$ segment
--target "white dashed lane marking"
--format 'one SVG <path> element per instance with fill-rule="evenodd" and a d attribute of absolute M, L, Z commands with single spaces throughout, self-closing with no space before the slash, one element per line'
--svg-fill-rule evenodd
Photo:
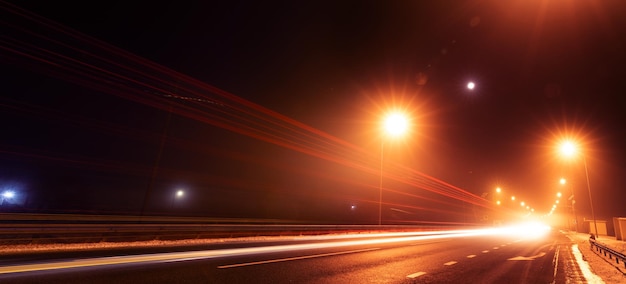
<path fill-rule="evenodd" d="M 490 251 L 488 250 L 483 250 L 482 253 L 488 253 Z"/>
<path fill-rule="evenodd" d="M 450 261 L 446 263 L 443 264 L 447 266 L 453 265 L 457 263 L 456 261 Z"/>
<path fill-rule="evenodd" d="M 472 258 L 476 257 L 476 255 L 468 255 L 467 258 Z"/>
<path fill-rule="evenodd" d="M 418 273 L 414 273 L 407 276 L 407 278 L 411 278 L 411 279 L 419 277 L 426 274 L 426 272 L 416 272 Z"/>

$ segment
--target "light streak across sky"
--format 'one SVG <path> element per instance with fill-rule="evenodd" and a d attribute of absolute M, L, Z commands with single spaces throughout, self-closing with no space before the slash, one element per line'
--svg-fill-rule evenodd
<path fill-rule="evenodd" d="M 11 61 L 22 62 L 38 72 L 105 93 L 162 110 L 203 123 L 224 129 L 349 168 L 366 175 L 375 176 L 379 174 L 377 153 L 372 153 L 351 143 L 230 93 L 101 41 L 2 1 L 1 8 L 2 18 L 11 23 L 8 27 L 8 33 L 0 39 L 0 48 L 4 57 L 8 57 Z M 391 180 L 421 190 L 432 192 L 451 200 L 458 200 L 475 206 L 493 209 L 493 204 L 483 198 L 444 181 L 415 170 L 407 166 L 391 162 L 383 174 L 386 181 Z M 31 148 L 3 147 L 2 153 L 35 159 L 43 159 L 144 176 L 150 172 L 150 167 L 116 161 L 100 160 Z M 96 121 L 86 121 L 79 117 L 72 117 L 52 110 L 14 102 L 10 105 L 14 110 L 36 114 L 45 119 L 51 117 L 60 118 L 75 124 L 87 124 L 100 130 L 139 139 L 149 140 L 156 138 L 149 133 Z M 429 200 L 414 191 L 383 188 L 383 191 L 406 196 L 408 201 L 401 203 L 386 201 L 388 205 L 409 208 L 419 208 L 412 205 L 410 198 Z M 191 141 L 171 139 L 171 144 L 181 148 L 190 148 L 200 152 L 215 152 Z M 445 203 L 445 213 L 458 214 L 463 205 L 457 202 L 435 201 L 439 204 Z M 217 177 L 213 179 L 220 183 L 241 186 L 241 182 Z M 441 212 L 437 207 L 419 209 Z M 164 166 L 163 172 L 177 172 Z M 344 181 L 349 184 L 359 184 L 360 181 Z M 361 200 L 375 204 L 376 200 Z M 304 174 L 313 175 L 318 174 L 310 171 Z M 271 165 L 275 167 L 288 167 L 284 165 Z M 198 176 L 211 176 L 199 172 Z M 250 159 L 246 157 L 234 157 L 238 159 Z M 327 179 L 342 179 L 328 176 Z"/>

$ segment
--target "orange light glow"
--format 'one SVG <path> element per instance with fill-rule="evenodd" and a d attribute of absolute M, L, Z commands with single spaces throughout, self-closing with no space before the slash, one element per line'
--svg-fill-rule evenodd
<path fill-rule="evenodd" d="M 560 143 L 559 149 L 560 153 L 565 157 L 573 157 L 577 152 L 577 146 L 573 142 L 569 140 L 566 140 Z"/>
<path fill-rule="evenodd" d="M 387 115 L 384 121 L 384 131 L 392 136 L 398 136 L 402 135 L 406 133 L 409 127 L 409 121 L 406 115 L 402 113 L 398 112 L 393 112 Z"/>

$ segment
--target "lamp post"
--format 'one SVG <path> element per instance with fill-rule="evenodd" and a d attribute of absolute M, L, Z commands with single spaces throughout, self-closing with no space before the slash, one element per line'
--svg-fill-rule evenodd
<path fill-rule="evenodd" d="M 577 218 L 575 210 L 575 199 L 572 185 L 570 185 L 570 192 L 571 194 L 568 200 L 571 200 L 571 203 L 572 213 L 574 217 L 574 219 L 575 231 L 578 232 L 578 225 Z M 561 178 L 560 180 L 560 184 L 564 186 L 566 185 L 567 181 L 565 178 Z"/>
<path fill-rule="evenodd" d="M 409 124 L 407 117 L 403 113 L 397 112 L 390 112 L 385 118 L 383 122 L 383 132 L 388 135 L 394 137 L 401 136 L 407 131 Z M 384 149 L 384 137 L 381 137 L 380 169 L 379 190 L 379 196 L 378 225 L 382 225 L 382 203 L 383 181 L 383 171 Z"/>
<path fill-rule="evenodd" d="M 581 154 L 583 161 L 585 171 L 586 181 L 588 191 L 591 210 L 593 221 L 594 222 L 595 236 L 598 237 L 597 221 L 595 217 L 594 209 L 593 205 L 588 172 L 588 169 L 585 155 Z M 577 146 L 573 142 L 569 141 L 564 141 L 560 146 L 560 150 L 562 154 L 567 157 L 571 157 L 578 152 Z"/>

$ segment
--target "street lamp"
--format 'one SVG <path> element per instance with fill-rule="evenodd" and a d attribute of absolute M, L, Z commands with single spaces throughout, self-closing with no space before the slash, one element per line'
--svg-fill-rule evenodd
<path fill-rule="evenodd" d="M 466 86 L 468 88 L 466 89 L 472 90 L 476 87 L 475 83 L 470 81 L 471 82 L 468 82 Z"/>
<path fill-rule="evenodd" d="M 175 200 L 178 199 L 182 198 L 184 195 L 184 190 L 180 189 L 179 190 L 178 189 L 174 195 L 173 195 L 172 199 L 172 203 L 171 207 L 174 208 Z"/>
<path fill-rule="evenodd" d="M 562 142 L 559 146 L 560 153 L 567 158 L 571 158 L 579 152 L 577 145 L 571 141 L 567 140 Z M 588 172 L 588 169 L 585 156 L 582 152 L 580 155 L 582 156 L 585 170 L 586 180 L 588 192 L 593 221 L 594 222 L 595 236 L 598 237 L 597 220 L 596 221 L 593 205 Z"/>
<path fill-rule="evenodd" d="M 395 111 L 390 113 L 384 118 L 383 123 L 383 133 L 389 136 L 393 137 L 397 137 L 405 134 L 409 127 L 409 121 L 406 115 L 400 112 Z M 379 194 L 379 208 L 378 225 L 382 225 L 382 202 L 383 180 L 383 176 L 384 140 L 382 137 L 381 140 L 380 169 Z"/>
<path fill-rule="evenodd" d="M 9 203 L 9 200 L 13 199 L 15 196 L 15 192 L 11 190 L 7 190 L 3 192 L 1 196 L 2 196 L 2 202 L 0 202 L 0 207 L 2 204 L 3 206 L 5 202 Z"/>
<path fill-rule="evenodd" d="M 571 194 L 568 200 L 571 200 L 571 205 L 572 211 L 574 218 L 575 231 L 578 232 L 578 225 L 576 213 L 575 208 L 575 199 L 573 190 L 573 186 L 570 186 L 570 190 Z M 567 181 L 565 178 L 561 178 L 560 180 L 560 184 L 563 186 L 565 186 L 567 182 Z"/>

